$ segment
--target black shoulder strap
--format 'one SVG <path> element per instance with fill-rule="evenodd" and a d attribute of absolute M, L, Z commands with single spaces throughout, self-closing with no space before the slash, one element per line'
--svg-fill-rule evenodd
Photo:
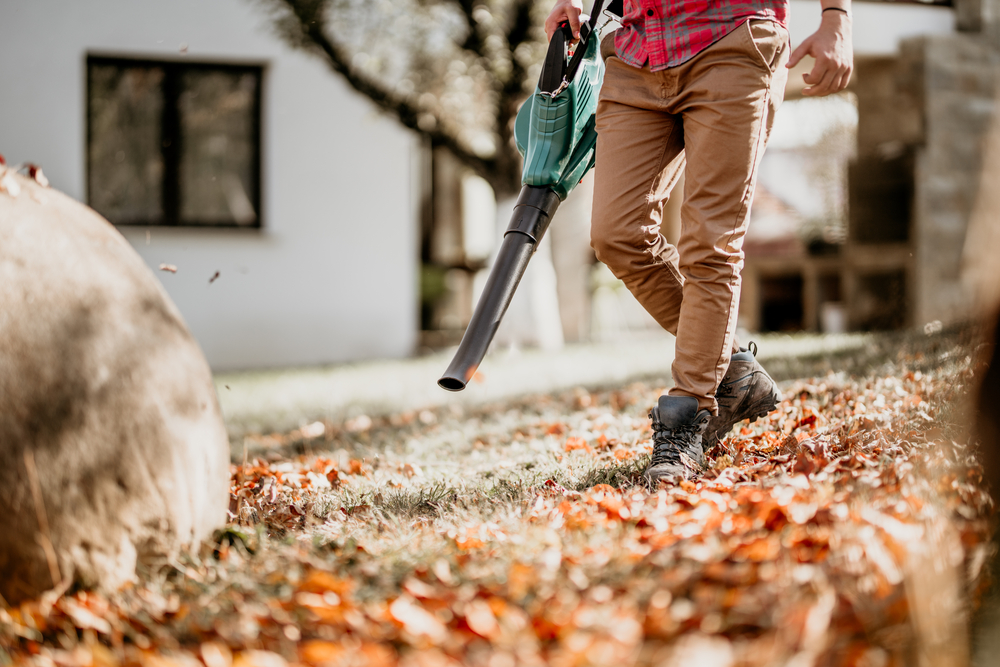
<path fill-rule="evenodd" d="M 568 82 L 572 81 L 580 65 L 590 38 L 595 34 L 596 26 L 600 16 L 604 0 L 594 0 L 589 20 L 580 27 L 580 42 L 568 64 L 565 61 L 564 49 L 568 35 L 568 28 L 565 24 L 553 34 L 542 69 L 539 80 L 539 88 L 541 92 L 553 94 L 564 89 L 564 81 Z M 616 5 L 621 6 L 623 0 L 611 0 L 609 10 Z"/>
<path fill-rule="evenodd" d="M 591 30 L 595 28 L 605 0 L 594 0 L 593 6 L 591 8 L 589 23 Z"/>
<path fill-rule="evenodd" d="M 589 19 L 589 21 L 581 26 L 580 33 L 580 43 L 577 47 L 565 70 L 564 76 L 567 81 L 572 81 L 586 51 L 586 46 L 589 41 L 596 33 L 596 27 L 604 0 L 594 0 Z"/>

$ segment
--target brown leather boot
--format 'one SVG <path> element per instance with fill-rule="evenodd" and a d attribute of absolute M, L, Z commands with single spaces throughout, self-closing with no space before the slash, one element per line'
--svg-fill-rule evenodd
<path fill-rule="evenodd" d="M 712 414 L 706 409 L 698 410 L 698 400 L 692 397 L 663 395 L 659 398 L 658 403 L 650 412 L 653 428 L 653 453 L 651 462 L 643 475 L 649 485 L 654 488 L 661 479 L 672 483 L 693 477 L 702 469 L 704 460 L 702 442 L 702 435 Z"/>
<path fill-rule="evenodd" d="M 781 400 L 781 394 L 775 382 L 755 359 L 757 351 L 756 345 L 751 342 L 749 349 L 741 348 L 739 353 L 732 355 L 729 367 L 716 393 L 719 411 L 710 421 L 703 437 L 704 446 L 706 450 L 712 447 L 731 430 L 734 424 L 747 419 L 753 422 L 773 411 Z"/>

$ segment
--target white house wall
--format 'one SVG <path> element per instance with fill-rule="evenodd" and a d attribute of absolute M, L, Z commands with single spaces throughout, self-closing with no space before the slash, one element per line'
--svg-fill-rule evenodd
<path fill-rule="evenodd" d="M 288 49 L 274 36 L 259 3 L 240 0 L 4 0 L 0 10 L 0 150 L 10 163 L 30 161 L 41 165 L 55 187 L 85 202 L 85 57 L 89 54 L 257 63 L 265 64 L 262 117 L 262 231 L 122 227 L 122 232 L 154 271 L 162 262 L 177 266 L 177 274 L 156 271 L 216 370 L 316 364 L 411 354 L 417 337 L 417 211 L 412 164 L 419 148 L 416 136 L 384 116 L 315 58 Z"/>

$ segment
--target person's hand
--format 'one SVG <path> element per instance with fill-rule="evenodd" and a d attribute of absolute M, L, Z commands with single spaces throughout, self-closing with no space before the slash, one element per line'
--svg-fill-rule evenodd
<path fill-rule="evenodd" d="M 546 20 L 544 25 L 547 37 L 550 40 L 561 22 L 565 21 L 569 23 L 574 39 L 579 39 L 579 34 L 581 22 L 582 6 L 582 0 L 557 0 L 555 6 Z"/>
<path fill-rule="evenodd" d="M 820 27 L 815 33 L 803 41 L 791 54 L 787 67 L 792 69 L 806 54 L 815 57 L 815 63 L 811 71 L 803 75 L 803 80 L 808 86 L 802 90 L 803 96 L 820 97 L 841 91 L 848 85 L 853 68 L 853 58 L 851 28 L 851 18 L 841 11 L 825 11 L 823 16 Z"/>

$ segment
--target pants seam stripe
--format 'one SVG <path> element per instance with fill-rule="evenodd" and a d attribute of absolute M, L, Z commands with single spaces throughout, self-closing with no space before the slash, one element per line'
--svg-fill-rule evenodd
<path fill-rule="evenodd" d="M 748 179 L 742 200 L 742 205 L 734 222 L 732 231 L 726 244 L 726 248 L 732 243 L 743 220 L 745 220 L 754 188 L 756 173 L 759 166 L 759 158 L 762 150 L 769 113 L 769 105 L 771 97 L 771 86 L 773 77 L 769 76 L 761 102 L 761 117 L 757 135 Z M 727 333 L 734 328 L 734 320 L 738 315 L 738 302 L 735 309 L 732 304 L 734 296 L 730 296 L 730 311 L 727 323 Z M 735 263 L 730 262 L 731 272 L 731 288 L 739 280 L 740 276 Z M 716 373 L 716 387 L 720 383 L 724 376 L 725 371 L 717 364 Z M 726 350 L 732 348 L 731 342 L 727 345 L 728 334 L 723 340 L 723 348 L 719 353 L 719 359 L 721 360 Z"/>

